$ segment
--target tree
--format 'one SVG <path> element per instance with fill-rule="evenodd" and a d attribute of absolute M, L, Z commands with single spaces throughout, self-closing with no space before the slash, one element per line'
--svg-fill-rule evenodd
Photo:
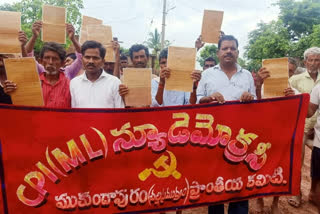
<path fill-rule="evenodd" d="M 290 39 L 288 31 L 283 25 L 282 21 L 273 21 L 269 24 L 263 23 L 259 23 L 257 29 L 249 33 L 249 44 L 245 48 L 245 56 L 249 59 L 248 70 L 257 70 L 261 67 L 261 63 L 262 59 L 275 58 L 283 57 L 288 55 L 290 48 Z"/>
<path fill-rule="evenodd" d="M 157 29 L 158 28 L 155 28 L 154 33 L 150 32 L 149 35 L 148 39 L 143 43 L 146 44 L 148 48 L 152 49 L 152 54 L 158 57 L 158 55 L 161 50 L 161 36 Z M 165 48 L 167 48 L 170 44 L 171 43 L 167 40 L 165 40 Z"/>
<path fill-rule="evenodd" d="M 31 37 L 32 32 L 31 29 L 33 23 L 38 20 L 41 20 L 42 14 L 42 5 L 45 4 L 64 7 L 67 9 L 67 22 L 73 24 L 78 34 L 80 32 L 81 20 L 81 15 L 80 11 L 83 7 L 83 0 L 23 0 L 10 4 L 4 4 L 0 5 L 0 10 L 13 11 L 18 11 L 22 13 L 21 22 L 21 26 L 23 31 L 25 31 L 28 37 Z M 35 51 L 39 51 L 42 46 L 42 43 L 38 37 L 35 47 Z M 70 42 L 69 40 L 66 46 L 69 46 Z"/>
<path fill-rule="evenodd" d="M 218 63 L 219 61 L 217 55 L 217 50 L 218 50 L 217 46 L 213 44 L 214 45 L 206 45 L 200 52 L 200 58 L 199 56 L 197 60 L 200 64 L 202 68 L 204 65 L 204 63 L 205 59 L 209 57 L 213 57 L 217 62 Z"/>
<path fill-rule="evenodd" d="M 287 0 L 279 0 L 276 4 L 280 9 L 280 13 L 279 18 L 283 23 L 285 27 L 287 27 L 290 34 L 292 40 L 298 40 L 303 37 L 311 34 L 313 30 L 313 26 L 320 24 L 320 0 L 305 0 L 301 1 Z"/>

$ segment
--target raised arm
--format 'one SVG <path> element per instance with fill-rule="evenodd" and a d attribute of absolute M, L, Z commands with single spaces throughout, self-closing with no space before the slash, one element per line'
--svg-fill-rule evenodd
<path fill-rule="evenodd" d="M 33 23 L 32 28 L 32 36 L 26 45 L 26 51 L 27 53 L 31 53 L 34 49 L 34 48 L 36 41 L 40 34 L 42 26 L 42 21 L 37 21 Z"/>

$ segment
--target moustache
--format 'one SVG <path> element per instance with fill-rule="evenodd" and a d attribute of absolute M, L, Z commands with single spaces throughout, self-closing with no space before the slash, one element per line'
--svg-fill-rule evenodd
<path fill-rule="evenodd" d="M 95 67 L 95 65 L 93 64 L 87 64 L 86 67 L 90 66 Z"/>
<path fill-rule="evenodd" d="M 224 56 L 226 57 L 233 57 L 233 54 L 229 53 Z"/>

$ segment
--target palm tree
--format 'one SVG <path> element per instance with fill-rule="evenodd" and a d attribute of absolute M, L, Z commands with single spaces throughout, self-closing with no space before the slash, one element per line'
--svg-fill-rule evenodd
<path fill-rule="evenodd" d="M 149 38 L 144 42 L 147 46 L 148 48 L 152 49 L 152 54 L 156 56 L 157 57 L 159 52 L 161 51 L 161 35 L 158 31 L 156 27 L 154 33 L 150 32 L 149 34 Z M 167 39 L 165 42 L 165 47 L 167 47 L 171 44 L 170 43 Z"/>

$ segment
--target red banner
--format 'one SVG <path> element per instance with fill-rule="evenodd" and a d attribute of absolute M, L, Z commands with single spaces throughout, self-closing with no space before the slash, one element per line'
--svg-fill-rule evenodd
<path fill-rule="evenodd" d="M 156 108 L 132 109 L 74 109 L 70 110 L 0 105 L 0 133 L 2 156 L 1 170 L 3 213 L 15 214 L 20 213 L 62 213 L 66 211 L 73 213 L 120 213 L 161 211 L 186 208 L 273 195 L 298 195 L 300 186 L 300 169 L 303 128 L 308 106 L 309 95 L 296 96 L 256 101 L 251 103 L 229 102 L 223 105 L 211 104 Z"/>

